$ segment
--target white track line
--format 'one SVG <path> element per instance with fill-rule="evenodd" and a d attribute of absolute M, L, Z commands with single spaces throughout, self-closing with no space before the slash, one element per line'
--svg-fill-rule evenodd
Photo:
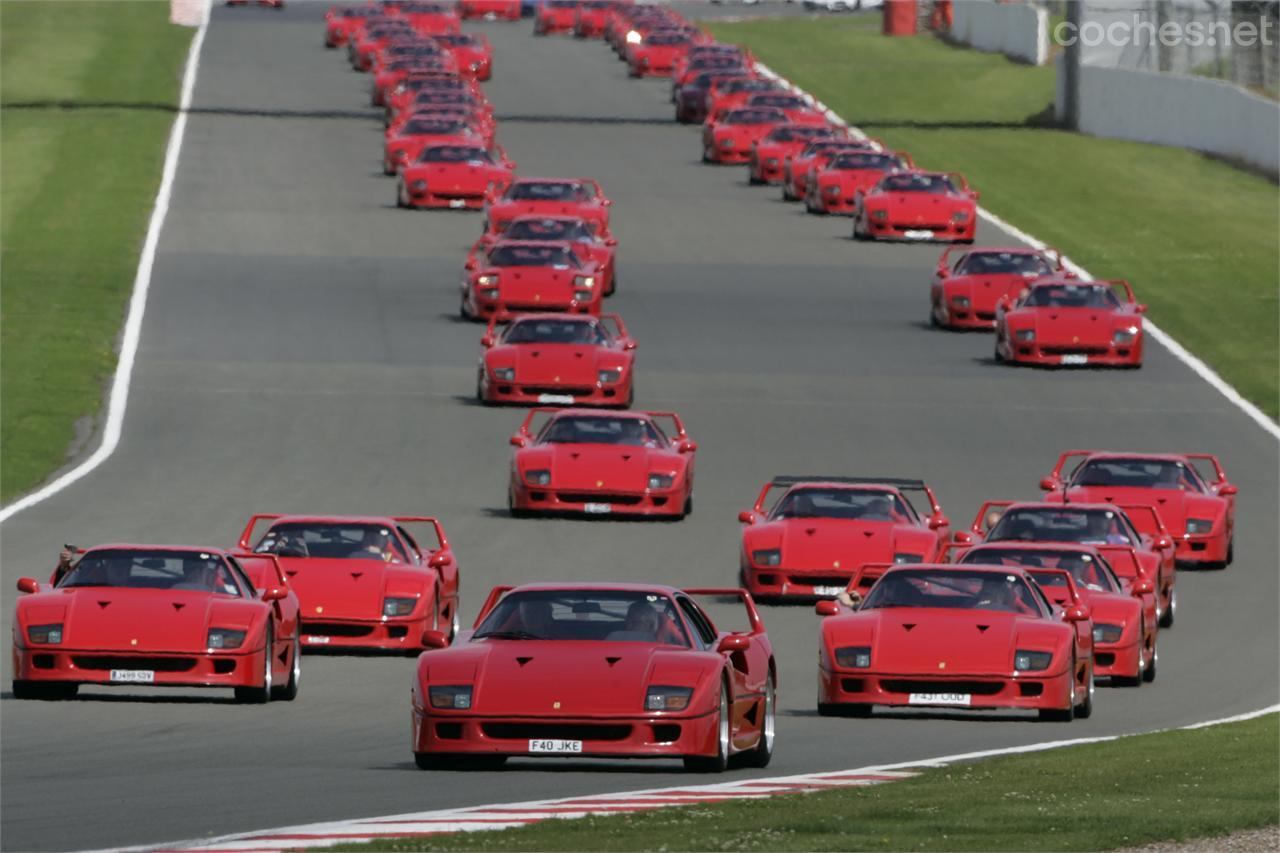
<path fill-rule="evenodd" d="M 1174 338 L 1148 318 L 1144 318 L 1144 325 L 1151 338 L 1161 345 L 1274 438 L 1280 441 L 1280 424 L 1272 420 L 1255 405 L 1246 399 L 1201 359 L 1191 353 Z M 774 72 L 764 64 L 757 62 L 756 67 L 761 75 L 781 82 L 790 90 L 805 97 L 834 124 L 848 128 L 858 138 L 868 138 L 866 133 L 847 122 L 831 109 L 810 94 Z M 1041 251 L 1049 247 L 1046 243 L 1012 225 L 985 208 L 978 207 L 978 215 L 993 225 L 1021 242 Z M 1092 280 L 1095 276 L 1063 255 L 1063 265 L 1083 280 Z"/>
<path fill-rule="evenodd" d="M 169 209 L 171 194 L 197 75 L 201 50 L 209 22 L 210 3 L 206 0 L 202 20 L 192 40 L 186 62 L 178 111 L 167 144 L 161 182 L 156 198 L 135 278 L 121 343 L 119 357 L 108 400 L 106 420 L 101 443 L 91 456 L 50 483 L 0 510 L 0 524 L 16 514 L 53 496 L 93 471 L 112 455 L 119 443 L 128 400 L 132 372 L 136 357 L 159 238 Z"/>

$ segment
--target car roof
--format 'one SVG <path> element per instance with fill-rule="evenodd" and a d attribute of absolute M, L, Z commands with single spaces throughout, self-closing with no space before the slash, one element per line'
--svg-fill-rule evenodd
<path fill-rule="evenodd" d="M 918 563 L 914 564 L 898 564 L 887 568 L 882 577 L 892 573 L 913 570 L 928 570 L 975 571 L 994 574 L 1015 574 L 1026 577 L 1026 573 L 1023 567 L 976 563 L 972 564 L 944 563 Z"/>
<path fill-rule="evenodd" d="M 593 582 L 576 581 L 572 582 L 538 582 L 521 584 L 512 588 L 509 592 L 536 590 L 590 590 L 632 592 L 657 592 L 669 595 L 680 592 L 679 588 L 661 584 L 630 583 L 624 582 Z"/>
<path fill-rule="evenodd" d="M 789 493 L 798 489 L 821 487 L 836 490 L 865 491 L 875 491 L 890 494 L 899 494 L 899 489 L 894 486 L 878 483 L 851 483 L 818 479 L 794 483 L 786 490 Z"/>
<path fill-rule="evenodd" d="M 1096 459 L 1111 459 L 1115 460 L 1132 459 L 1159 461 L 1171 461 L 1188 462 L 1185 455 L 1177 453 L 1124 452 L 1114 451 L 1094 451 L 1089 453 L 1085 461 Z"/>
<path fill-rule="evenodd" d="M 314 523 L 337 524 L 365 524 L 391 526 L 396 526 L 397 522 L 389 516 L 339 515 L 283 515 L 278 518 L 271 519 L 271 527 L 283 523 Z"/>
<path fill-rule="evenodd" d="M 1070 553 L 1088 552 L 1096 554 L 1098 549 L 1093 545 L 1078 543 L 1047 542 L 1043 543 L 1032 541 L 1010 540 L 1004 540 L 996 542 L 974 544 L 968 553 L 973 550 L 982 549 L 1012 551 L 1029 549 Z"/>
<path fill-rule="evenodd" d="M 1028 502 L 1015 502 L 1004 508 L 1003 512 L 1007 513 L 1014 510 L 1027 509 L 1045 510 L 1059 512 L 1070 509 L 1085 510 L 1105 510 L 1122 512 L 1119 506 L 1110 503 L 1096 502 L 1081 502 L 1073 501 L 1068 503 L 1037 501 L 1039 502 L 1026 501 Z"/>
<path fill-rule="evenodd" d="M 221 556 L 227 556 L 234 552 L 223 548 L 198 546 L 186 544 L 176 545 L 125 543 L 105 543 L 86 548 L 85 554 L 103 550 L 167 551 L 176 551 L 209 554 L 215 554 Z"/>
<path fill-rule="evenodd" d="M 649 412 L 639 411 L 604 410 L 597 408 L 578 407 L 580 408 L 562 408 L 552 414 L 551 420 L 570 415 L 577 416 L 587 416 L 603 418 L 616 418 L 642 420 L 651 420 Z"/>

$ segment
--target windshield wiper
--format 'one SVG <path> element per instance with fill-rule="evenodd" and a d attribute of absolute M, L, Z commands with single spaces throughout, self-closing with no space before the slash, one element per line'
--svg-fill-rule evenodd
<path fill-rule="evenodd" d="M 508 631 L 497 631 L 474 635 L 473 639 L 491 638 L 496 639 L 529 640 L 543 640 L 548 638 L 521 630 L 510 630 Z"/>

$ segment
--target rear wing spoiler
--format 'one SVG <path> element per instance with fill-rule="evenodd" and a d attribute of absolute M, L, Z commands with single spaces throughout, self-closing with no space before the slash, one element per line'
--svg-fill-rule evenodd
<path fill-rule="evenodd" d="M 765 632 L 765 627 L 752 596 L 746 589 L 738 588 L 686 588 L 681 591 L 692 596 L 705 596 L 737 599 L 742 603 L 746 611 L 752 634 L 761 634 Z"/>
<path fill-rule="evenodd" d="M 508 592 L 515 587 L 512 585 L 500 585 L 492 588 L 480 609 L 473 623 L 472 628 L 477 628 L 497 604 Z"/>
<path fill-rule="evenodd" d="M 528 438 L 532 438 L 531 426 L 535 418 L 541 414 L 548 414 L 553 415 L 566 410 L 561 407 L 542 406 L 530 408 L 516 435 Z M 631 413 L 645 415 L 653 419 L 666 419 L 671 421 L 675 428 L 677 441 L 687 438 L 687 432 L 681 418 L 675 412 L 661 411 L 633 411 Z"/>
<path fill-rule="evenodd" d="M 1150 580 L 1134 547 L 1129 545 L 1095 545 L 1096 549 L 1108 562 L 1118 577 Z M 1116 559 L 1120 554 L 1126 558 L 1123 567 L 1126 571 L 1122 572 Z M 1134 570 L 1132 576 L 1126 572 L 1130 569 Z"/>
<path fill-rule="evenodd" d="M 252 548 L 251 539 L 255 528 L 263 521 L 272 521 L 283 517 L 283 514 L 277 513 L 259 513 L 251 516 L 244 528 L 237 543 L 237 547 L 251 552 Z"/>
<path fill-rule="evenodd" d="M 1074 458 L 1080 457 L 1081 461 L 1097 452 L 1092 450 L 1068 450 L 1061 453 L 1055 465 L 1049 475 L 1041 481 L 1040 487 L 1048 491 L 1053 491 L 1060 487 L 1063 481 L 1063 472 L 1070 460 Z M 1080 463 L 1077 463 L 1067 475 L 1068 478 L 1074 474 Z"/>
<path fill-rule="evenodd" d="M 891 563 L 868 563 L 860 567 L 854 574 L 846 588 L 846 593 L 863 595 L 872 588 L 877 581 L 895 564 Z"/>
<path fill-rule="evenodd" d="M 919 492 L 925 494 L 929 502 L 929 509 L 932 514 L 941 513 L 941 508 L 934 493 L 923 480 L 887 477 L 864 477 L 817 475 L 777 475 L 763 487 L 755 505 L 756 511 L 761 512 L 768 494 L 774 489 L 790 487 L 798 484 L 824 482 L 863 485 L 880 485 L 895 488 L 903 492 Z"/>
<path fill-rule="evenodd" d="M 1024 567 L 1023 571 L 1035 582 L 1050 600 L 1063 606 L 1078 606 L 1082 604 L 1078 586 L 1069 571 L 1062 569 L 1038 567 Z M 1065 590 L 1065 596 L 1055 594 L 1055 590 Z M 1053 580 L 1066 581 L 1062 583 L 1052 583 Z M 1047 583 L 1040 583 L 1042 578 Z"/>
<path fill-rule="evenodd" d="M 983 527 L 984 523 L 991 512 L 999 510 L 1001 515 L 1003 515 L 1003 511 L 1017 502 L 1009 500 L 994 500 L 984 502 L 981 506 L 970 526 L 970 531 L 977 534 L 982 535 L 989 531 L 990 527 Z"/>
<path fill-rule="evenodd" d="M 285 516 L 280 513 L 259 513 L 250 517 L 236 545 L 246 552 L 252 553 L 252 537 L 255 529 L 262 521 L 273 521 Z M 432 526 L 439 545 L 438 549 L 432 550 L 443 550 L 448 548 L 449 544 L 442 525 L 438 518 L 425 516 L 393 516 L 391 520 L 398 524 L 405 523 L 426 523 Z"/>
<path fill-rule="evenodd" d="M 449 549 L 449 543 L 442 524 L 437 517 L 423 516 L 393 516 L 392 520 L 398 524 L 413 523 L 427 524 L 431 526 L 437 539 L 438 544 L 438 548 L 432 550 L 444 550 Z"/>
<path fill-rule="evenodd" d="M 1153 507 L 1144 505 L 1119 505 L 1120 509 L 1127 515 L 1130 521 L 1140 533 L 1145 532 L 1160 536 L 1168 536 L 1169 532 L 1160 515 Z M 1139 526 L 1134 517 L 1140 517 L 1150 521 L 1154 521 L 1154 530 L 1148 531 Z"/>
<path fill-rule="evenodd" d="M 1228 479 L 1225 471 L 1216 455 L 1204 453 L 1188 453 L 1183 454 L 1188 460 L 1208 462 L 1212 467 L 1215 473 L 1217 480 L 1216 484 L 1226 483 Z"/>
<path fill-rule="evenodd" d="M 249 567 L 249 563 L 260 563 L 269 564 L 271 573 L 275 578 L 261 586 L 254 583 L 259 592 L 263 592 L 272 585 L 289 588 L 289 583 L 276 555 L 271 553 L 256 553 L 235 551 L 230 555 L 240 563 L 250 577 L 250 581 L 257 581 Z M 265 576 L 262 580 L 268 580 Z"/>

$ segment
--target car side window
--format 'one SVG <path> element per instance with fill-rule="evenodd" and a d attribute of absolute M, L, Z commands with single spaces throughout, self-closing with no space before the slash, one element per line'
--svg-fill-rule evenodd
<path fill-rule="evenodd" d="M 243 597 L 254 597 L 255 586 L 249 579 L 247 574 L 235 559 L 227 556 L 226 561 L 230 569 L 231 575 L 238 584 L 240 588 L 240 595 Z"/>
<path fill-rule="evenodd" d="M 1136 528 L 1126 514 L 1121 513 L 1118 517 L 1122 529 L 1132 545 L 1136 546 L 1140 546 L 1141 542 L 1141 537 Z"/>
<path fill-rule="evenodd" d="M 1040 607 L 1043 615 L 1049 615 L 1053 613 L 1053 606 L 1049 601 L 1041 588 L 1035 584 L 1029 584 L 1033 595 Z"/>
<path fill-rule="evenodd" d="M 423 551 L 415 540 L 406 529 L 401 526 L 397 525 L 396 529 L 398 533 L 409 547 L 413 558 L 414 563 L 421 563 L 423 558 Z"/>
<path fill-rule="evenodd" d="M 695 638 L 701 648 L 708 648 L 715 642 L 716 632 L 706 617 L 696 605 L 690 599 L 680 596 L 677 600 L 686 617 L 694 629 Z"/>

